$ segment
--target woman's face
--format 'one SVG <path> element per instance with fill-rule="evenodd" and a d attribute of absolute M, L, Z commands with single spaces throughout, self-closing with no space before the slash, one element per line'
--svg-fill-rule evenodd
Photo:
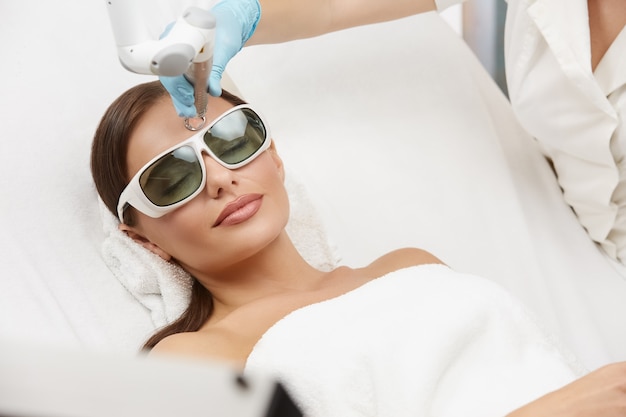
<path fill-rule="evenodd" d="M 132 227 L 122 225 L 129 235 L 146 247 L 164 258 L 174 258 L 188 271 L 195 276 L 219 272 L 258 253 L 277 238 L 283 231 L 289 216 L 288 197 L 283 183 L 284 175 L 282 163 L 273 145 L 249 164 L 235 170 L 226 169 L 204 153 L 207 176 L 205 188 L 198 196 L 179 208 L 159 218 L 152 218 L 135 210 L 136 224 Z M 161 152 L 190 137 L 193 133 L 184 127 L 183 119 L 177 116 L 169 97 L 165 96 L 143 116 L 130 137 L 126 163 L 130 179 L 149 161 Z M 206 115 L 208 123 L 233 106 L 224 99 L 210 97 Z"/>

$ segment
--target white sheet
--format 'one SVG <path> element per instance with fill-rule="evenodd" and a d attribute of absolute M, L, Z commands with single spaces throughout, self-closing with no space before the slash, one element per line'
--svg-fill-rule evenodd
<path fill-rule="evenodd" d="M 255 346 L 247 361 L 246 370 L 273 375 L 292 393 L 307 417 L 341 416 L 346 417 L 374 416 L 379 417 L 424 416 L 435 417 L 501 417 L 525 404 L 572 381 L 580 375 L 581 367 L 537 325 L 536 321 L 518 302 L 491 281 L 455 271 L 443 265 L 421 265 L 392 272 L 340 296 L 296 310 L 272 326 Z"/>
<path fill-rule="evenodd" d="M 501 282 L 537 312 L 591 368 L 613 360 L 625 359 L 626 283 L 591 243 L 564 202 L 552 174 L 531 140 L 516 124 L 508 103 L 462 41 L 437 14 L 433 13 L 395 22 L 351 30 L 289 44 L 246 48 L 228 69 L 247 99 L 267 114 L 278 148 L 288 165 L 295 168 L 320 206 L 331 237 L 347 265 L 360 266 L 389 249 L 417 245 L 433 252 L 454 268 Z M 127 73 L 118 63 L 104 2 L 67 1 L 34 5 L 14 0 L 0 4 L 0 40 L 4 57 L 0 77 L 4 84 L 0 98 L 2 137 L 0 144 L 1 196 L 0 213 L 2 276 L 0 283 L 0 335 L 42 345 L 53 344 L 132 353 L 153 329 L 149 314 L 112 275 L 101 258 L 100 249 L 103 238 L 96 197 L 89 171 L 89 148 L 94 128 L 107 105 L 128 86 L 154 78 Z"/>

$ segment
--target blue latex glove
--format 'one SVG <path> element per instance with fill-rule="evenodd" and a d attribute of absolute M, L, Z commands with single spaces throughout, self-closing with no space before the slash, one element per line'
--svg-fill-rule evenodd
<path fill-rule="evenodd" d="M 213 64 L 209 78 L 209 94 L 213 96 L 220 96 L 222 92 L 221 85 L 222 75 L 228 63 L 243 47 L 255 30 L 261 15 L 261 8 L 258 0 L 222 0 L 211 9 L 211 13 L 216 17 L 216 24 Z M 193 87 L 183 75 L 174 77 L 160 76 L 160 81 L 169 93 L 179 116 L 184 117 L 192 117 L 196 115 Z M 163 36 L 171 29 L 171 25 L 165 29 Z"/>

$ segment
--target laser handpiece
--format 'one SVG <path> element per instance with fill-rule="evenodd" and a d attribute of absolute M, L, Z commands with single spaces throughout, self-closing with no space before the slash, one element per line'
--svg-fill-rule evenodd
<path fill-rule="evenodd" d="M 189 68 L 185 74 L 185 78 L 194 86 L 194 103 L 197 113 L 195 117 L 185 119 L 185 126 L 188 130 L 195 131 L 201 129 L 207 121 L 205 115 L 208 102 L 208 79 L 212 64 L 213 51 L 212 50 L 212 44 L 207 44 L 200 52 L 200 53 Z"/>
<path fill-rule="evenodd" d="M 194 126 L 198 130 L 198 121 L 203 119 L 207 101 L 207 79 L 212 64 L 212 60 L 216 20 L 211 12 L 197 7 L 189 7 L 174 23 L 170 30 L 157 41 L 152 38 L 142 18 L 145 14 L 145 4 L 139 1 L 119 0 L 107 0 L 106 3 L 115 40 L 119 59 L 123 67 L 132 72 L 142 74 L 162 76 L 177 76 L 184 75 L 194 86 L 195 105 L 198 117 L 185 120 L 185 126 Z"/>

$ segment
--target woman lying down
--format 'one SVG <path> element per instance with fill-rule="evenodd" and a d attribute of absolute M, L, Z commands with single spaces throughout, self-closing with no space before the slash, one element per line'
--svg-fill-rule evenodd
<path fill-rule="evenodd" d="M 120 220 L 120 229 L 138 243 L 166 260 L 177 263 L 195 278 L 191 302 L 182 318 L 155 334 L 145 345 L 154 354 L 171 354 L 226 361 L 247 371 L 268 372 L 282 382 L 308 417 L 495 416 L 626 416 L 626 366 L 622 363 L 607 366 L 584 376 L 574 359 L 564 354 L 517 301 L 491 281 L 452 270 L 429 253 L 419 249 L 407 248 L 388 253 L 362 268 L 339 267 L 329 272 L 317 270 L 304 260 L 285 233 L 289 210 L 282 162 L 269 135 L 268 125 L 253 108 L 226 92 L 220 98 L 209 97 L 206 127 L 195 133 L 188 132 L 159 81 L 131 87 L 110 106 L 97 129 L 92 148 L 92 174 L 103 202 Z"/>

